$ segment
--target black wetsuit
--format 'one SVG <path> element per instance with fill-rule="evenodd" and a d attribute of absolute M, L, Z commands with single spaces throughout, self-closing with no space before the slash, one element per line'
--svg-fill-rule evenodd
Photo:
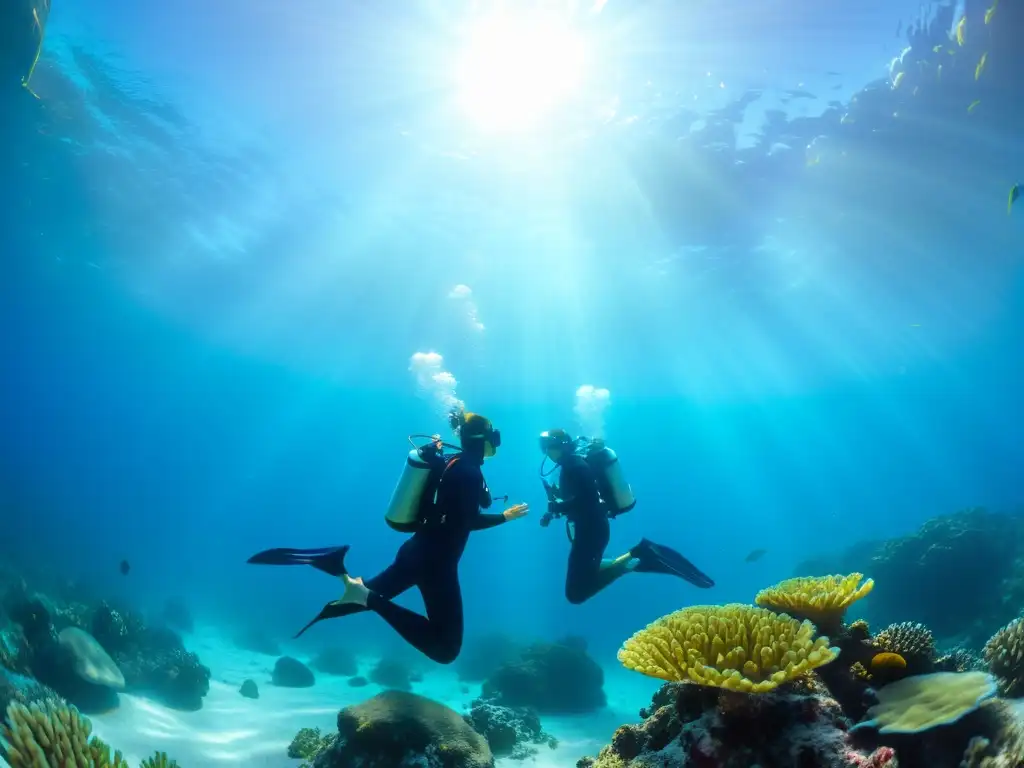
<path fill-rule="evenodd" d="M 444 664 L 454 662 L 461 649 L 464 631 L 463 608 L 458 572 L 458 566 L 471 532 L 493 527 L 506 521 L 502 513 L 489 514 L 480 512 L 480 504 L 485 491 L 481 460 L 463 455 L 445 470 L 438 490 L 436 522 L 419 530 L 400 547 L 393 563 L 380 573 L 364 582 L 370 591 L 366 608 L 356 605 L 338 605 L 331 617 L 371 610 L 378 614 L 408 642 L 434 661 Z M 426 617 L 394 603 L 392 599 L 415 586 L 419 589 L 424 603 Z"/>
<path fill-rule="evenodd" d="M 572 543 L 568 561 L 565 589 L 566 597 L 570 603 L 579 604 L 590 598 L 621 575 L 612 569 L 601 569 L 602 559 L 610 540 L 610 527 L 606 506 L 600 498 L 597 476 L 583 457 L 574 454 L 562 460 L 558 488 L 558 499 L 551 503 L 553 513 L 565 516 L 573 531 Z"/>

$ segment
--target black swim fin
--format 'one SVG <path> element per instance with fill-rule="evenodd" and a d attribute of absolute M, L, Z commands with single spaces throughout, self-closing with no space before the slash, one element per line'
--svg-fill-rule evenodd
<path fill-rule="evenodd" d="M 665 574 L 678 576 L 699 588 L 706 589 L 714 586 L 714 581 L 701 571 L 682 555 L 675 550 L 663 545 L 656 544 L 646 539 L 641 539 L 640 543 L 630 550 L 630 555 L 640 561 L 634 571 L 639 572 Z"/>
<path fill-rule="evenodd" d="M 324 606 L 318 615 L 300 630 L 295 636 L 296 639 L 304 633 L 315 624 L 323 620 L 334 618 L 342 617 L 369 610 L 364 606 L 353 603 L 342 603 L 339 601 L 332 601 Z"/>
<path fill-rule="evenodd" d="M 278 565 L 309 565 L 330 575 L 340 577 L 347 572 L 344 561 L 346 555 L 350 548 L 348 545 L 334 547 L 311 549 L 300 549 L 276 548 L 263 551 L 249 558 L 247 562 L 253 564 Z"/>

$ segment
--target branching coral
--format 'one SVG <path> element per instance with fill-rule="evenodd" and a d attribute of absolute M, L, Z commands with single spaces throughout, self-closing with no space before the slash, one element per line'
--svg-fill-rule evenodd
<path fill-rule="evenodd" d="M 1018 618 L 997 631 L 987 642 L 984 649 L 984 658 L 991 672 L 998 680 L 1001 693 L 1008 697 L 1016 697 L 1024 693 L 1024 620 Z"/>
<path fill-rule="evenodd" d="M 7 707 L 7 723 L 0 723 L 0 754 L 12 768 L 50 768 L 55 765 L 64 768 L 127 768 L 127 764 L 119 751 L 114 751 L 98 737 L 92 736 L 92 723 L 75 709 L 55 700 L 48 700 L 40 704 L 25 705 L 15 702 Z M 169 759 L 166 753 L 158 752 L 141 763 L 141 768 L 179 768 L 177 762 Z"/>
<path fill-rule="evenodd" d="M 986 666 L 984 661 L 969 649 L 961 647 L 955 647 L 935 660 L 936 671 L 962 672 L 971 671 L 984 671 Z"/>
<path fill-rule="evenodd" d="M 975 710 L 983 703 L 996 694 L 996 683 L 990 675 L 980 672 L 954 673 L 942 672 L 909 677 L 881 688 L 876 691 L 879 703 L 868 710 L 869 720 L 857 724 L 852 730 L 871 727 L 883 734 L 894 733 L 920 733 L 939 726 L 951 724 Z"/>
<path fill-rule="evenodd" d="M 830 647 L 828 637 L 815 637 L 816 629 L 809 621 L 800 622 L 786 615 L 747 605 L 732 604 L 724 606 L 693 606 L 663 617 L 635 634 L 625 642 L 618 654 L 619 661 L 628 668 L 649 676 L 669 681 L 691 681 L 699 684 L 744 692 L 763 693 L 771 690 L 833 660 L 839 651 Z"/>
<path fill-rule="evenodd" d="M 179 768 L 178 764 L 175 760 L 169 759 L 168 755 L 164 752 L 156 752 L 152 757 L 148 758 L 141 763 L 140 768 Z"/>
<path fill-rule="evenodd" d="M 48 768 L 53 765 L 69 768 L 118 768 L 126 765 L 119 751 L 111 755 L 110 747 L 96 737 L 91 737 L 91 723 L 75 709 L 52 701 L 47 701 L 42 706 L 35 704 L 28 707 L 14 702 L 7 708 L 7 723 L 0 727 L 0 752 L 12 768 Z"/>
<path fill-rule="evenodd" d="M 301 728 L 288 747 L 287 753 L 290 758 L 304 760 L 300 768 L 311 765 L 319 754 L 332 746 L 337 737 L 336 733 L 324 737 L 319 728 Z"/>
<path fill-rule="evenodd" d="M 872 643 L 875 648 L 883 652 L 898 654 L 907 659 L 908 663 L 914 662 L 931 664 L 935 657 L 935 645 L 933 633 L 921 623 L 901 622 L 889 626 L 874 636 Z"/>
<path fill-rule="evenodd" d="M 847 576 L 833 575 L 821 577 L 799 577 L 785 580 L 758 593 L 755 603 L 765 608 L 785 612 L 800 619 L 806 619 L 829 631 L 838 628 L 848 608 L 855 602 L 870 593 L 874 586 L 873 580 L 867 579 L 860 573 L 853 573 Z"/>

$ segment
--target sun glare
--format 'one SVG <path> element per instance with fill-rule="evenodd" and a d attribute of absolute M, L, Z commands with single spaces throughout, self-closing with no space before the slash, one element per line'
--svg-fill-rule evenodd
<path fill-rule="evenodd" d="M 499 16 L 480 23 L 470 30 L 466 48 L 458 64 L 459 105 L 479 128 L 490 131 L 517 131 L 535 126 L 542 118 L 580 86 L 585 62 L 583 41 L 560 19 L 542 15 L 529 16 Z"/>

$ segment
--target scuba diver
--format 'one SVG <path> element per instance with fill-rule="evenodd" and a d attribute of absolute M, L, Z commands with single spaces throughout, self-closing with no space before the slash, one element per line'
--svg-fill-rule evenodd
<path fill-rule="evenodd" d="M 711 588 L 715 582 L 672 548 L 643 539 L 629 551 L 614 559 L 602 559 L 610 538 L 610 519 L 633 508 L 636 501 L 625 479 L 616 454 L 600 440 L 572 439 L 565 430 L 555 429 L 540 434 L 540 447 L 545 456 L 540 472 L 548 498 L 548 510 L 539 523 L 545 527 L 555 518 L 565 517 L 567 533 L 571 543 L 564 593 L 570 603 L 581 604 L 621 577 L 631 572 L 657 573 L 677 576 L 700 588 Z M 545 464 L 549 459 L 561 469 L 557 488 L 545 479 L 554 469 L 544 472 Z"/>
<path fill-rule="evenodd" d="M 442 442 L 440 436 L 412 435 L 410 439 L 429 436 L 430 442 L 411 451 L 384 518 L 393 529 L 413 534 L 399 549 L 393 563 L 377 575 L 366 580 L 348 575 L 345 559 L 349 546 L 314 549 L 270 549 L 250 557 L 248 563 L 274 565 L 308 565 L 342 579 L 346 587 L 341 599 L 328 603 L 295 637 L 322 620 L 371 611 L 381 616 L 402 638 L 437 663 L 452 663 L 461 651 L 464 623 L 458 566 L 471 532 L 494 527 L 527 514 L 527 504 L 516 504 L 495 515 L 481 512 L 493 503 L 481 469 L 485 459 L 493 457 L 501 443 L 500 432 L 483 416 L 458 410 L 450 414 L 449 423 L 460 438 L 461 452 L 445 456 L 444 448 L 457 448 Z M 426 617 L 396 604 L 392 600 L 415 585 L 422 595 Z"/>

